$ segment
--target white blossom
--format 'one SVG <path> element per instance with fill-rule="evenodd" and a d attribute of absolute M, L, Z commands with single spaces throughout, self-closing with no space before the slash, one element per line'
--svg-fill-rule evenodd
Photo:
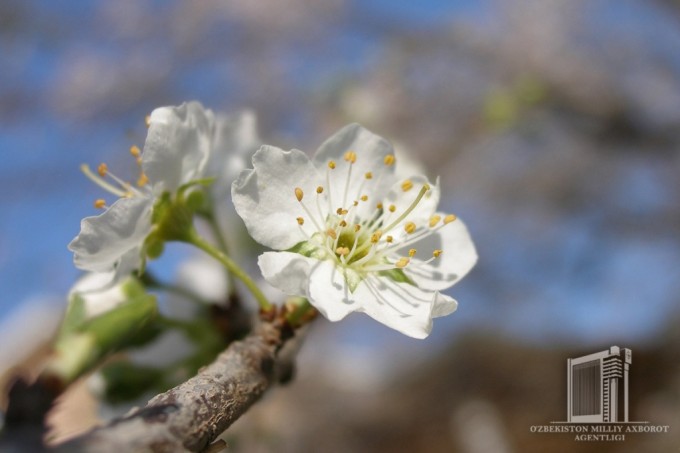
<path fill-rule="evenodd" d="M 354 123 L 345 127 L 323 143 L 312 159 L 299 150 L 285 151 L 272 146 L 263 146 L 253 157 L 253 169 L 245 170 L 232 187 L 232 197 L 237 211 L 255 240 L 280 252 L 267 252 L 260 256 L 258 263 L 266 281 L 288 294 L 305 297 L 329 320 L 338 321 L 353 311 L 364 312 L 378 321 L 409 336 L 423 338 L 431 332 L 432 318 L 452 313 L 457 307 L 457 301 L 439 292 L 459 281 L 474 265 L 478 256 L 466 228 L 454 215 L 438 212 L 439 188 L 420 175 L 399 179 L 395 174 L 395 156 L 392 146 L 385 140 Z"/>

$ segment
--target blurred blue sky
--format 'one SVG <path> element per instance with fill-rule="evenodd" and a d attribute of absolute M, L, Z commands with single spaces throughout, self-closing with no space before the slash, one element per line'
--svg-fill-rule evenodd
<path fill-rule="evenodd" d="M 134 169 L 126 149 L 144 141 L 143 117 L 156 106 L 197 99 L 217 111 L 253 107 L 261 117 L 262 137 L 311 151 L 324 135 L 348 121 L 363 120 L 342 105 L 346 86 L 401 95 L 400 79 L 390 77 L 400 70 L 399 77 L 428 80 L 430 67 L 402 63 L 405 54 L 415 64 L 429 33 L 444 36 L 471 29 L 480 36 L 503 34 L 502 22 L 511 3 L 433 0 L 421 2 L 379 0 L 346 2 L 339 0 L 312 7 L 305 0 L 295 0 L 289 8 L 269 2 L 262 8 L 207 2 L 200 13 L 178 2 L 6 2 L 0 39 L 2 66 L 0 73 L 0 176 L 4 189 L 0 194 L 0 317 L 36 295 L 64 295 L 79 274 L 65 245 L 78 233 L 80 218 L 96 213 L 91 202 L 103 194 L 79 173 L 79 164 L 106 161 L 113 168 Z M 601 159 L 601 183 L 570 208 L 542 196 L 543 186 L 531 187 L 531 178 L 504 211 L 488 195 L 499 174 L 517 172 L 516 182 L 532 172 L 533 159 L 521 165 L 522 151 L 479 152 L 483 139 L 453 155 L 434 146 L 425 155 L 431 168 L 453 166 L 481 182 L 467 186 L 449 184 L 455 190 L 443 203 L 466 220 L 479 247 L 481 260 L 473 275 L 450 292 L 462 302 L 456 316 L 436 322 L 433 342 L 469 328 L 489 328 L 533 341 L 604 342 L 614 339 L 637 341 L 654 339 L 677 309 L 680 274 L 680 241 L 675 231 L 639 221 L 623 232 L 611 230 L 611 217 L 677 220 L 678 192 L 666 182 L 677 177 L 676 135 L 660 152 L 614 149 L 623 159 Z M 641 123 L 662 132 L 677 125 L 680 109 L 678 88 L 680 36 L 679 20 L 642 1 L 601 1 L 590 2 L 578 15 L 591 34 L 579 35 L 586 54 L 607 55 L 611 63 L 597 74 L 617 89 Z M 468 73 L 503 78 L 502 68 L 486 67 L 485 58 L 498 60 L 473 39 L 466 51 L 442 43 L 439 52 L 453 52 L 452 65 L 463 73 L 470 59 L 481 58 Z M 410 127 L 425 130 L 433 118 L 446 124 L 448 114 L 431 107 L 431 117 L 407 117 Z M 171 246 L 168 256 L 157 263 L 168 276 L 187 249 Z M 373 120 L 379 131 L 401 130 L 400 109 L 387 109 L 394 121 Z M 660 59 L 665 65 L 661 84 L 647 74 Z M 449 141 L 457 141 L 458 128 L 468 128 L 452 114 Z M 446 87 L 461 97 L 478 89 L 452 83 Z M 448 64 L 435 56 L 427 61 L 427 43 L 421 57 L 438 69 Z M 623 39 L 634 56 L 620 54 L 612 43 Z M 392 332 L 369 330 L 370 334 L 392 339 Z M 482 170 L 465 167 L 477 159 L 485 163 Z M 626 72 L 615 81 L 606 70 Z M 347 336 L 356 340 L 359 329 L 349 328 Z M 428 111 L 427 100 L 412 106 Z M 410 148 L 417 144 L 413 137 L 404 136 Z M 492 161 L 501 168 L 498 174 L 490 170 Z M 461 101 L 464 119 L 469 105 Z M 479 92 L 498 88 L 495 82 Z M 416 82 L 402 91 L 417 90 Z M 369 321 L 353 319 L 360 327 Z M 505 132 L 489 131 L 492 138 Z M 614 173 L 609 164 L 619 162 Z"/>

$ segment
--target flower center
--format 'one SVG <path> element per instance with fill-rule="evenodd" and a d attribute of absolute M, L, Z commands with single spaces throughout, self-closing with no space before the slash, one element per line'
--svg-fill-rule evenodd
<path fill-rule="evenodd" d="M 296 187 L 294 193 L 296 198 L 315 227 L 316 231 L 310 238 L 309 244 L 315 244 L 316 253 L 321 257 L 335 261 L 338 266 L 353 271 L 363 278 L 370 272 L 398 271 L 408 266 L 412 267 L 427 264 L 441 255 L 442 250 L 434 250 L 430 258 L 416 263 L 411 260 L 418 253 L 415 248 L 410 248 L 404 257 L 402 250 L 432 234 L 456 218 L 452 215 L 444 216 L 434 215 L 424 224 L 419 225 L 409 218 L 418 205 L 430 194 L 431 188 L 427 183 L 423 183 L 412 202 L 399 208 L 394 204 L 377 203 L 373 209 L 364 209 L 370 197 L 363 189 L 378 186 L 372 171 L 366 172 L 356 191 L 351 186 L 353 168 L 358 156 L 350 150 L 344 156 L 348 168 L 344 188 L 340 192 L 332 191 L 330 173 L 339 168 L 334 161 L 329 161 L 326 178 L 327 187 L 317 186 L 315 203 L 316 213 L 308 206 L 302 188 Z M 401 183 L 401 193 L 405 196 L 415 188 L 415 183 L 408 178 Z M 342 193 L 342 205 L 336 209 L 332 209 L 331 193 Z M 394 156 L 390 155 L 384 159 L 384 165 L 393 165 L 395 161 Z M 298 217 L 297 222 L 300 227 L 305 223 L 305 217 Z M 382 173 L 377 171 L 379 181 Z M 355 194 L 354 201 L 349 195 Z M 400 204 L 398 199 L 395 203 Z"/>

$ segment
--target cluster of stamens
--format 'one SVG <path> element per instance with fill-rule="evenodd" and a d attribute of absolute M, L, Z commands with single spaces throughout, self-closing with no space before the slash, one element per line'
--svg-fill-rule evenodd
<path fill-rule="evenodd" d="M 440 257 L 443 250 L 434 250 L 430 258 L 423 261 L 412 262 L 417 253 L 415 248 L 408 249 L 408 256 L 397 256 L 396 252 L 425 238 L 456 219 L 452 214 L 447 216 L 433 215 L 425 225 L 418 225 L 410 220 L 403 223 L 424 197 L 429 196 L 431 187 L 424 183 L 413 202 L 403 211 L 397 212 L 397 206 L 391 204 L 386 207 L 379 201 L 372 213 L 361 218 L 357 213 L 360 203 L 367 203 L 370 197 L 363 192 L 365 184 L 373 182 L 373 172 L 366 172 L 354 198 L 349 198 L 349 186 L 357 156 L 354 151 L 347 151 L 344 156 L 348 169 L 341 207 L 334 208 L 331 194 L 330 173 L 338 167 L 335 161 L 328 161 L 326 173 L 326 187 L 320 186 L 316 187 L 316 214 L 307 205 L 302 188 L 294 187 L 295 197 L 304 210 L 306 217 L 297 217 L 297 222 L 301 229 L 307 219 L 312 222 L 317 231 L 313 236 L 307 235 L 310 239 L 315 238 L 342 267 L 349 267 L 358 272 L 376 272 L 425 265 Z M 413 180 L 407 179 L 401 183 L 401 190 L 405 193 L 415 188 Z M 389 155 L 384 158 L 384 165 L 389 166 L 395 164 L 395 156 Z M 400 234 L 397 228 L 401 225 L 405 234 Z M 328 205 L 326 210 L 320 209 L 324 204 Z M 395 242 L 395 235 L 399 237 Z"/>
<path fill-rule="evenodd" d="M 121 198 L 129 198 L 142 195 L 142 190 L 149 183 L 148 178 L 141 168 L 142 162 L 141 151 L 138 146 L 134 145 L 129 148 L 130 153 L 134 158 L 139 170 L 139 174 L 135 187 L 132 183 L 125 181 L 109 171 L 108 167 L 106 163 L 100 163 L 95 174 L 87 164 L 82 164 L 80 168 L 83 173 L 92 181 L 107 191 Z M 100 198 L 95 200 L 94 205 L 96 209 L 103 209 L 107 207 L 105 199 Z M 150 122 L 150 116 L 145 117 L 145 125 L 149 128 Z M 105 178 L 108 177 L 113 183 L 108 182 Z"/>

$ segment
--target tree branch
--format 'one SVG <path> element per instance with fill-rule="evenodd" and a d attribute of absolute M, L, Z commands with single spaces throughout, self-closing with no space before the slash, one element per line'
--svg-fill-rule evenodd
<path fill-rule="evenodd" d="M 196 376 L 174 388 L 151 399 L 145 407 L 133 409 L 130 413 L 56 447 L 56 451 L 83 451 L 87 452 L 118 451 L 146 451 L 150 452 L 203 451 L 226 429 L 255 403 L 274 382 L 286 380 L 291 376 L 292 363 L 300 343 L 301 331 L 293 332 L 286 322 L 266 322 L 242 341 L 234 342 L 210 365 L 201 370 Z"/>

